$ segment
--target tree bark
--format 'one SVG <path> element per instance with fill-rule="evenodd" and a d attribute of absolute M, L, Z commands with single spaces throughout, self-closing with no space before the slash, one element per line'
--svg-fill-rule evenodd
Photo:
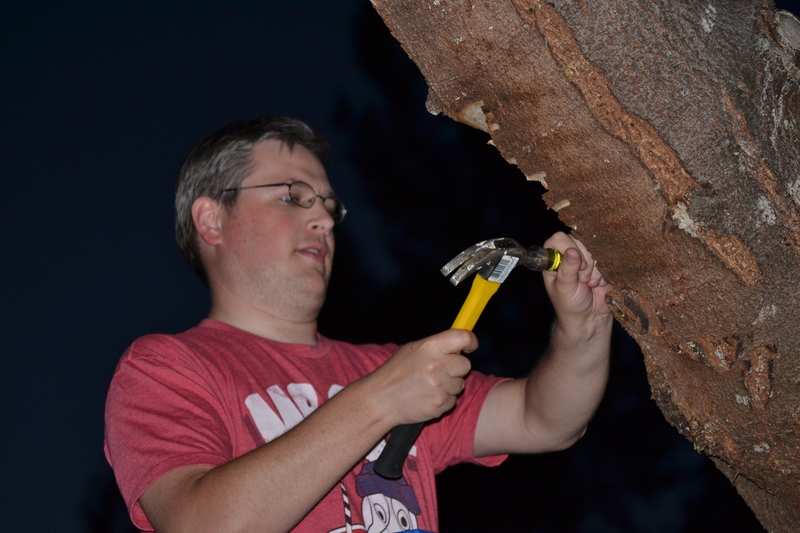
<path fill-rule="evenodd" d="M 798 141 L 800 23 L 790 13 L 775 11 L 767 0 L 696 1 L 578 0 L 508 0 L 489 2 L 454 0 L 373 0 L 373 5 L 425 77 L 429 87 L 427 109 L 484 130 L 505 159 L 547 189 L 543 199 L 590 249 L 604 274 L 618 289 L 609 300 L 616 317 L 642 348 L 653 396 L 668 421 L 715 461 L 769 531 L 796 531 L 800 526 L 800 288 L 800 163 Z"/>

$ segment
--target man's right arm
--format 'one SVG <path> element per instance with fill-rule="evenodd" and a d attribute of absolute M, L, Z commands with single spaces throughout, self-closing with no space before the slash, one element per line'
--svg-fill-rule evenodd
<path fill-rule="evenodd" d="M 451 409 L 464 386 L 463 378 L 470 369 L 469 359 L 457 353 L 473 351 L 477 346 L 477 339 L 469 331 L 448 330 L 439 334 L 405 345 L 380 368 L 342 390 L 295 427 L 276 439 L 244 455 L 217 467 L 198 465 L 179 468 L 159 478 L 146 489 L 139 501 L 153 527 L 161 533 L 181 532 L 270 531 L 285 532 L 294 527 L 381 438 L 396 425 L 430 420 Z"/>

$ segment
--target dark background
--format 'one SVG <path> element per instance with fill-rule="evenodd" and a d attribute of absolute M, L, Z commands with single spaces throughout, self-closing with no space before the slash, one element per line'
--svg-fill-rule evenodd
<path fill-rule="evenodd" d="M 270 114 L 298 116 L 328 136 L 335 153 L 328 174 L 351 214 L 337 232 L 337 257 L 329 300 L 319 323 L 324 335 L 351 341 L 407 341 L 449 327 L 469 288 L 452 288 L 437 270 L 466 246 L 490 237 L 509 236 L 528 244 L 540 243 L 561 225 L 540 199 L 543 189 L 503 161 L 484 134 L 424 111 L 425 82 L 365 0 L 231 1 L 41 4 L 0 6 L 0 167 L 3 176 L 2 347 L 2 476 L 0 508 L 5 530 L 19 532 L 128 532 L 130 527 L 102 452 L 103 404 L 115 363 L 130 342 L 144 333 L 184 331 L 208 311 L 207 294 L 179 257 L 172 235 L 172 194 L 178 170 L 189 150 L 205 135 L 234 119 Z M 512 458 L 499 468 L 457 467 L 440 476 L 441 532 L 599 532 L 760 531 L 757 521 L 721 474 L 665 421 L 651 399 L 640 352 L 623 331 L 616 331 L 610 389 L 586 437 L 565 453 Z M 545 346 L 552 313 L 538 275 L 519 270 L 503 285 L 476 327 L 482 346 L 473 357 L 475 367 L 493 374 L 521 375 Z"/>

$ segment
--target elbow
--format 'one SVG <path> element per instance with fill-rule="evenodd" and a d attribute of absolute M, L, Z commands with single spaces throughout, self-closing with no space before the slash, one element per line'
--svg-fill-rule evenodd
<path fill-rule="evenodd" d="M 587 426 L 584 426 L 577 431 L 562 435 L 558 438 L 554 438 L 548 450 L 555 452 L 558 451 L 563 451 L 571 447 L 579 441 L 585 434 L 587 430 Z"/>

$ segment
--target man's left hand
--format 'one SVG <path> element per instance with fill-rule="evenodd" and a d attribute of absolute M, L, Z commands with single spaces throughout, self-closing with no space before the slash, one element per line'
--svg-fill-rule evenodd
<path fill-rule="evenodd" d="M 606 301 L 606 295 L 613 290 L 613 286 L 606 281 L 598 269 L 592 256 L 579 240 L 563 232 L 559 232 L 550 237 L 545 243 L 545 247 L 557 249 L 564 255 L 558 272 L 543 272 L 545 286 L 554 308 L 560 326 L 570 329 L 574 327 L 582 328 L 587 327 L 591 329 L 602 324 L 607 324 L 611 319 L 611 313 Z"/>

